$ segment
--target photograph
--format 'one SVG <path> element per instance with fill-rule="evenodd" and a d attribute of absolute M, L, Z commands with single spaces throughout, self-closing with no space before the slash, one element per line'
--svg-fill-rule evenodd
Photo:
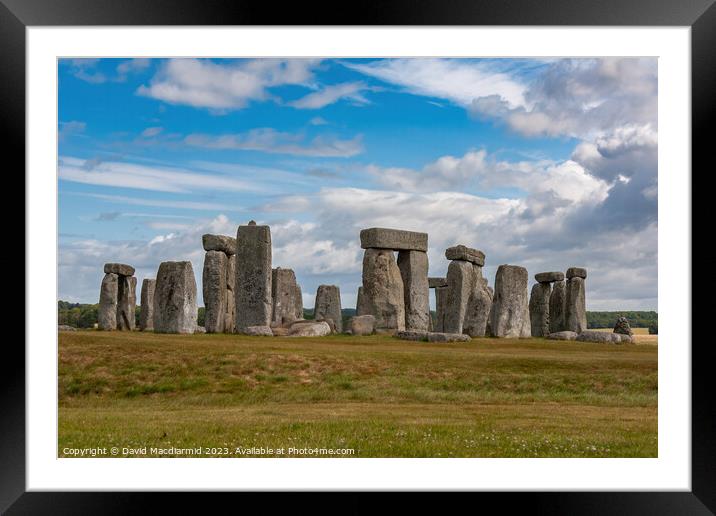
<path fill-rule="evenodd" d="M 658 109 L 659 57 L 570 57 L 568 44 L 562 57 L 135 57 L 57 57 L 57 458 L 659 458 L 658 391 Z"/>

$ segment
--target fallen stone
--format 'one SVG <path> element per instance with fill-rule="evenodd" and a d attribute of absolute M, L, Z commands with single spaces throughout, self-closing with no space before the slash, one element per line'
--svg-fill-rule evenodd
<path fill-rule="evenodd" d="M 428 234 L 426 233 L 384 228 L 368 228 L 360 231 L 361 248 L 366 249 L 375 248 L 379 249 L 402 250 L 413 250 L 427 252 L 428 246 Z"/>
<path fill-rule="evenodd" d="M 332 332 L 342 333 L 342 320 L 340 291 L 339 287 L 335 285 L 320 285 L 317 290 L 314 308 L 314 320 L 318 321 L 331 320 L 333 324 Z"/>
<path fill-rule="evenodd" d="M 153 330 L 153 314 L 154 296 L 156 284 L 156 279 L 144 279 L 142 283 L 140 298 L 140 314 L 139 329 L 142 331 L 149 331 Z"/>
<path fill-rule="evenodd" d="M 466 308 L 463 326 L 463 333 L 471 337 L 484 337 L 487 333 L 487 325 L 491 309 L 493 296 L 487 285 L 487 281 L 482 275 L 482 271 L 480 266 L 473 264 L 473 270 L 475 278 L 473 290 L 471 294 Z"/>
<path fill-rule="evenodd" d="M 361 315 L 357 316 L 351 317 L 349 321 L 350 331 L 352 335 L 369 335 L 374 333 L 375 329 L 375 317 L 372 315 Z"/>
<path fill-rule="evenodd" d="M 582 332 L 577 336 L 576 341 L 588 342 L 607 343 L 621 344 L 622 343 L 630 343 L 632 338 L 627 335 L 624 335 L 607 332 L 588 330 Z M 626 340 L 622 338 L 626 336 Z"/>
<path fill-rule="evenodd" d="M 252 336 L 273 336 L 273 332 L 271 326 L 265 326 L 260 325 L 256 326 L 252 326 L 244 327 L 240 333 L 245 335 Z"/>
<path fill-rule="evenodd" d="M 459 260 L 471 262 L 481 267 L 484 266 L 485 259 L 485 255 L 482 251 L 464 246 L 464 244 L 446 248 L 445 255 L 448 260 Z"/>
<path fill-rule="evenodd" d="M 279 327 L 271 327 L 273 336 L 287 336 L 289 332 L 289 328 L 283 327 L 277 326 Z"/>
<path fill-rule="evenodd" d="M 440 332 L 428 332 L 427 337 L 429 342 L 462 342 L 471 341 L 471 336 L 464 334 L 446 333 Z"/>
<path fill-rule="evenodd" d="M 77 329 L 75 327 L 67 325 L 58 325 L 58 331 L 77 331 Z"/>
<path fill-rule="evenodd" d="M 197 326 L 194 332 L 196 334 L 204 334 L 208 332 L 204 326 Z"/>
<path fill-rule="evenodd" d="M 210 250 L 205 253 L 202 279 L 203 293 L 203 300 L 205 308 L 205 324 L 206 332 L 211 333 L 220 333 L 224 332 L 226 319 L 227 307 L 227 296 L 229 292 L 227 288 L 227 278 L 226 280 L 228 257 L 224 252 L 214 250 Z"/>
<path fill-rule="evenodd" d="M 106 263 L 104 266 L 104 271 L 106 275 L 111 273 L 123 276 L 132 276 L 135 272 L 135 268 L 131 266 L 126 264 L 116 263 Z"/>
<path fill-rule="evenodd" d="M 576 332 L 566 331 L 561 331 L 557 332 L 550 333 L 547 337 L 547 339 L 556 340 L 566 340 L 571 341 L 576 339 L 578 335 Z"/>
<path fill-rule="evenodd" d="M 567 279 L 570 279 L 576 277 L 584 279 L 588 278 L 587 277 L 587 270 L 584 268 L 574 267 L 570 267 L 572 268 L 567 269 L 566 276 Z"/>
<path fill-rule="evenodd" d="M 133 276 L 118 276 L 117 311 L 117 329 L 120 330 L 130 331 L 134 329 L 136 324 L 136 286 L 137 278 Z"/>
<path fill-rule="evenodd" d="M 564 280 L 553 282 L 549 305 L 550 323 L 550 333 L 554 333 L 564 331 L 566 327 L 566 321 L 565 317 L 566 307 L 566 285 Z"/>
<path fill-rule="evenodd" d="M 632 337 L 633 333 L 630 327 L 628 320 L 624 317 L 618 317 L 617 321 L 613 330 L 614 333 L 627 335 Z"/>
<path fill-rule="evenodd" d="M 564 273 L 556 271 L 558 272 L 545 272 L 539 273 L 535 275 L 535 280 L 540 283 L 547 283 L 559 281 L 564 281 Z"/>
<path fill-rule="evenodd" d="M 376 321 L 376 330 L 405 330 L 405 314 L 403 281 L 392 250 L 370 248 L 365 251 L 363 259 L 363 300 L 367 313 L 373 315 Z"/>
<path fill-rule="evenodd" d="M 444 308 L 443 323 L 442 328 L 436 328 L 440 331 L 447 333 L 463 333 L 463 328 L 468 302 L 471 296 L 475 286 L 475 271 L 472 263 L 461 260 L 454 260 L 449 263 L 446 279 L 448 283 L 446 304 Z"/>
<path fill-rule="evenodd" d="M 117 307 L 118 285 L 119 276 L 114 273 L 106 273 L 101 284 L 99 304 L 98 315 L 98 329 L 107 331 L 116 330 L 117 326 Z"/>
<path fill-rule="evenodd" d="M 287 336 L 298 337 L 316 337 L 330 335 L 331 331 L 329 324 L 324 321 L 301 321 L 291 325 Z"/>
<path fill-rule="evenodd" d="M 529 314 L 528 287 L 528 273 L 524 267 L 503 264 L 499 266 L 496 274 L 490 324 L 493 337 L 521 338 L 529 338 L 531 334 L 531 326 Z"/>
<path fill-rule="evenodd" d="M 412 251 L 399 251 L 397 264 L 400 271 L 403 283 L 405 314 L 405 326 L 407 330 L 427 331 L 430 324 L 429 289 L 428 278 L 428 257 L 426 252 L 410 250 Z"/>
<path fill-rule="evenodd" d="M 585 296 L 585 280 L 580 277 L 576 276 L 566 281 L 565 321 L 565 329 L 579 333 L 587 329 L 586 303 Z"/>
<path fill-rule="evenodd" d="M 202 241 L 205 251 L 220 251 L 230 256 L 236 254 L 236 248 L 237 240 L 231 236 L 208 234 L 204 234 L 202 237 Z"/>
<path fill-rule="evenodd" d="M 551 294 L 551 284 L 547 282 L 539 282 L 534 284 L 531 293 L 529 303 L 529 308 L 531 328 L 531 335 L 534 337 L 541 337 L 549 335 L 550 331 L 550 318 L 549 305 Z"/>
<path fill-rule="evenodd" d="M 155 288 L 153 314 L 154 331 L 158 333 L 176 333 L 193 334 L 197 326 L 197 294 L 195 278 L 191 262 L 187 261 L 167 261 L 160 264 L 157 275 Z"/>
<path fill-rule="evenodd" d="M 289 325 L 299 318 L 302 318 L 302 300 L 300 306 L 295 306 L 298 301 L 297 291 L 298 287 L 295 274 L 292 269 L 285 269 L 279 267 L 272 270 L 272 284 L 271 289 L 273 306 L 272 310 L 271 325 Z"/>
<path fill-rule="evenodd" d="M 428 280 L 429 288 L 434 288 L 443 287 L 447 286 L 447 282 L 446 278 L 442 277 L 429 277 Z"/>
<path fill-rule="evenodd" d="M 245 328 L 253 326 L 270 326 L 273 306 L 272 299 L 271 235 L 269 226 L 260 225 L 240 225 L 237 231 L 236 275 L 235 286 L 236 331 L 242 333 Z"/>
<path fill-rule="evenodd" d="M 428 341 L 428 331 L 412 331 L 406 330 L 408 331 L 398 331 L 395 336 L 400 339 L 404 340 L 419 341 Z"/>

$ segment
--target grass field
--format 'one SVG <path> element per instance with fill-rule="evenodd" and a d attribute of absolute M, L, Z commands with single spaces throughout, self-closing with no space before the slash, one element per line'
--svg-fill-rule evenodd
<path fill-rule="evenodd" d="M 59 334 L 59 456 L 73 456 L 71 449 L 114 447 L 125 457 L 124 448 L 145 450 L 142 456 L 181 455 L 175 448 L 200 448 L 199 456 L 242 456 L 248 450 L 259 456 L 294 456 L 288 448 L 352 449 L 352 457 L 657 457 L 657 345 L 610 345 L 541 340 L 475 339 L 468 343 L 442 344 L 402 341 L 388 336 L 300 338 L 274 338 L 231 335 L 160 335 L 151 333 L 80 331 Z"/>

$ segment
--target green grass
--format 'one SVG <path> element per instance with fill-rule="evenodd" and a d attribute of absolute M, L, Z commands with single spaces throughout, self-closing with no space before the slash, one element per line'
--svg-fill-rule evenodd
<path fill-rule="evenodd" d="M 542 340 L 475 339 L 469 343 L 435 344 L 397 340 L 388 336 L 301 338 L 273 338 L 230 335 L 165 335 L 161 334 L 83 331 L 59 333 L 59 449 L 94 447 L 214 447 L 230 449 L 256 447 L 273 448 L 304 447 L 353 448 L 355 457 L 649 457 L 657 456 L 657 350 L 656 346 L 608 345 Z"/>

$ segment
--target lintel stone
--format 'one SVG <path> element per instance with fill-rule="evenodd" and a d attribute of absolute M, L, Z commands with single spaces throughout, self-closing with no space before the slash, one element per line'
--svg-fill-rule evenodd
<path fill-rule="evenodd" d="M 361 230 L 360 234 L 361 246 L 364 249 L 374 248 L 381 249 L 404 250 L 413 250 L 427 252 L 428 244 L 428 234 L 426 233 L 384 228 L 369 228 Z"/>

